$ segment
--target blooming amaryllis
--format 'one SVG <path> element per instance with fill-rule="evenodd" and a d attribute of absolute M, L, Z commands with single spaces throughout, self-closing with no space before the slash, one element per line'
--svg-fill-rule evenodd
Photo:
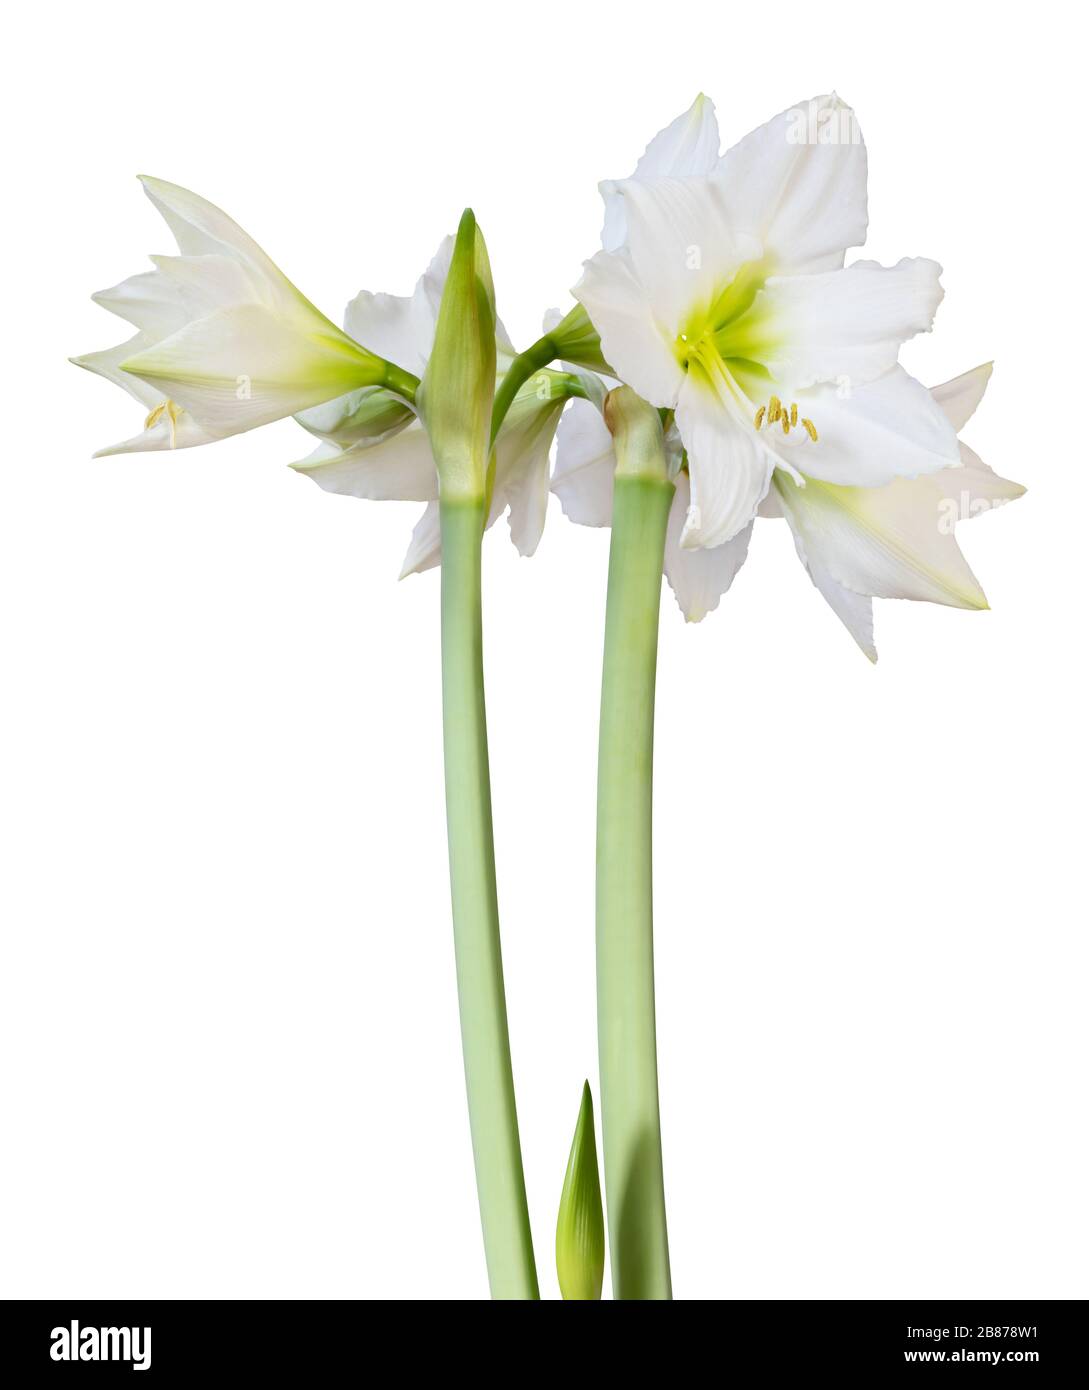
<path fill-rule="evenodd" d="M 414 380 L 335 326 L 284 275 L 260 247 L 220 209 L 190 191 L 165 181 L 144 177 L 143 188 L 174 234 L 181 255 L 151 257 L 154 267 L 92 297 L 98 303 L 136 328 L 137 333 L 116 347 L 71 359 L 125 389 L 147 409 L 142 433 L 99 451 L 99 455 L 196 446 L 245 431 L 332 399 L 352 389 L 380 385 L 411 392 Z"/>
<path fill-rule="evenodd" d="M 720 545 L 752 522 L 777 467 L 800 482 L 803 475 L 839 484 L 872 486 L 941 469 L 958 460 L 955 434 L 924 388 L 896 365 L 901 343 L 930 327 L 942 294 L 936 261 L 908 258 L 889 268 L 864 260 L 844 269 L 845 250 L 864 241 L 866 226 L 866 152 L 849 107 L 828 96 L 786 111 L 748 135 L 703 173 L 711 143 L 702 117 L 699 138 L 683 142 L 669 138 L 677 122 L 652 143 L 632 178 L 606 184 L 606 247 L 590 259 L 574 292 L 600 335 L 602 353 L 617 375 L 652 405 L 672 411 L 689 466 L 690 492 L 680 543 L 687 547 Z M 801 112 L 812 113 L 818 130 L 832 122 L 836 141 L 811 140 Z M 655 157 L 663 144 L 673 152 L 672 160 Z"/>

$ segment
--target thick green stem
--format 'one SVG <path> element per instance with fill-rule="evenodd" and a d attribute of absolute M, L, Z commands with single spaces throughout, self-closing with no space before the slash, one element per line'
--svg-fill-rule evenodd
<path fill-rule="evenodd" d="M 597 976 L 600 1079 L 607 1207 L 614 1298 L 622 1299 L 670 1299 L 671 1292 L 661 1148 L 655 1032 L 652 905 L 652 772 L 655 677 L 664 544 L 674 485 L 663 478 L 617 476 L 615 480 L 606 623 L 599 748 L 597 850 Z"/>
<path fill-rule="evenodd" d="M 464 1062 L 480 1211 L 491 1292 L 494 1299 L 539 1299 L 520 1148 L 503 979 L 495 873 L 482 660 L 481 584 L 481 541 L 485 522 L 484 503 L 458 501 L 441 503 L 442 671 L 444 743 L 449 850 L 457 977 Z"/>

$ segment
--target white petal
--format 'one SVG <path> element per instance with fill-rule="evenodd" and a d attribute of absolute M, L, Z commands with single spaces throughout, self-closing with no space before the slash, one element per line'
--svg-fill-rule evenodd
<path fill-rule="evenodd" d="M 401 580 L 413 573 L 421 573 L 441 565 L 441 527 L 438 501 L 428 503 L 413 531 L 409 547 L 404 559 L 400 576 Z M 493 499 L 493 504 L 486 522 L 485 529 L 489 529 L 502 513 L 504 507 Z"/>
<path fill-rule="evenodd" d="M 954 539 L 952 524 L 943 524 L 940 488 L 932 478 L 898 479 L 884 487 L 836 487 L 811 478 L 803 488 L 778 473 L 775 482 L 789 523 L 801 541 L 810 565 L 822 565 L 836 582 L 859 594 L 877 597 L 914 599 L 973 609 L 987 608 L 986 599 Z"/>
<path fill-rule="evenodd" d="M 491 506 L 486 524 L 489 529 L 508 508 L 511 537 L 521 555 L 532 556 L 541 538 L 547 509 L 549 453 L 557 422 L 565 404 L 564 400 L 539 402 L 531 393 L 517 398 L 509 413 L 496 448 L 496 469 Z M 416 526 L 403 564 L 401 577 L 437 566 L 441 561 L 441 539 L 438 501 L 429 504 Z"/>
<path fill-rule="evenodd" d="M 689 108 L 654 137 L 637 163 L 633 177 L 645 179 L 664 177 L 698 176 L 712 173 L 718 161 L 720 138 L 713 102 L 701 92 Z"/>
<path fill-rule="evenodd" d="M 943 293 L 939 280 L 941 268 L 934 260 L 906 258 L 890 269 L 867 260 L 847 268 L 813 275 L 775 276 L 768 280 L 749 316 L 757 320 L 756 338 L 766 335 L 763 342 L 742 343 L 747 321 L 741 319 L 734 329 L 742 349 L 736 353 L 720 338 L 723 356 L 749 356 L 765 365 L 777 381 L 798 390 L 820 382 L 848 382 L 857 388 L 895 365 L 901 344 L 918 333 L 929 330 Z"/>
<path fill-rule="evenodd" d="M 159 271 L 149 271 L 130 277 L 116 286 L 95 293 L 91 296 L 94 302 L 127 321 L 146 334 L 151 341 L 171 334 L 181 328 L 190 318 L 176 288 Z"/>
<path fill-rule="evenodd" d="M 194 256 L 160 256 L 151 256 L 161 282 L 161 294 L 182 308 L 186 320 L 203 316 L 216 310 L 247 302 L 265 303 L 269 308 L 278 309 L 277 296 L 267 294 L 268 283 L 256 275 L 245 263 L 220 255 Z"/>
<path fill-rule="evenodd" d="M 611 524 L 616 461 L 612 437 L 599 411 L 590 401 L 574 399 L 561 418 L 557 432 L 557 448 L 552 490 L 558 496 L 565 515 L 576 524 L 599 527 Z"/>
<path fill-rule="evenodd" d="M 767 519 L 781 519 L 784 514 L 775 489 L 770 487 L 768 492 L 758 507 L 757 517 Z"/>
<path fill-rule="evenodd" d="M 400 296 L 362 291 L 346 306 L 344 325 L 347 333 L 356 341 L 415 375 L 422 376 L 433 345 L 435 325 L 452 253 L 453 238 L 448 236 L 444 240 L 410 296 Z"/>
<path fill-rule="evenodd" d="M 268 299 L 282 312 L 289 313 L 308 310 L 317 313 L 255 241 L 222 210 L 194 193 L 177 185 L 145 176 L 140 179 L 146 193 L 168 224 L 184 256 L 226 256 L 243 262 L 263 284 Z"/>
<path fill-rule="evenodd" d="M 154 340 L 147 334 L 141 333 L 112 348 L 68 359 L 74 364 L 92 372 L 120 387 L 150 410 L 166 398 L 160 390 L 128 372 L 122 370 L 121 364 L 151 346 Z"/>
<path fill-rule="evenodd" d="M 362 291 L 348 304 L 345 314 L 345 329 L 355 341 L 405 370 L 418 376 L 423 373 L 430 341 L 421 352 L 420 335 L 415 322 L 414 298 Z"/>
<path fill-rule="evenodd" d="M 824 565 L 808 558 L 801 535 L 795 530 L 793 534 L 796 551 L 812 582 L 847 629 L 865 655 L 873 662 L 878 661 L 873 628 L 873 601 L 871 597 L 856 593 L 837 582 Z M 789 480 L 786 486 L 795 486 Z"/>
<path fill-rule="evenodd" d="M 930 389 L 931 393 L 958 434 L 971 417 L 981 401 L 993 370 L 993 363 L 985 363 L 953 379 Z"/>
<path fill-rule="evenodd" d="M 716 547 L 730 540 L 752 520 L 768 488 L 773 464 L 752 427 L 742 424 L 731 415 L 722 396 L 695 361 L 687 376 L 676 406 L 676 423 L 687 452 L 692 496 L 681 539 L 682 546 Z"/>
<path fill-rule="evenodd" d="M 200 446 L 215 441 L 215 437 L 200 427 L 188 412 L 175 410 L 174 417 L 164 411 L 155 421 L 138 435 L 116 444 L 99 449 L 94 454 L 95 458 L 138 452 L 170 450 Z"/>
<path fill-rule="evenodd" d="M 799 416 L 813 420 L 818 433 L 818 443 L 810 444 L 799 431 L 791 436 L 798 446 L 788 455 L 785 445 L 780 451 L 801 473 L 836 484 L 880 487 L 898 476 L 909 477 L 935 472 L 958 463 L 959 451 L 955 433 L 928 390 L 898 366 L 855 390 L 825 384 L 798 394 Z"/>
<path fill-rule="evenodd" d="M 219 438 L 241 432 L 332 399 L 368 382 L 370 361 L 346 339 L 329 341 L 297 331 L 291 322 L 258 305 L 238 305 L 193 322 L 179 332 L 126 360 L 125 369 L 144 379 L 186 408 L 205 429 Z"/>
<path fill-rule="evenodd" d="M 687 621 L 698 622 L 717 607 L 721 597 L 728 589 L 746 557 L 752 530 L 752 522 L 725 544 L 710 548 L 691 549 L 681 547 L 681 536 L 690 501 L 690 487 L 688 475 L 682 472 L 676 479 L 676 490 L 669 516 L 665 550 L 665 575 Z"/>
<path fill-rule="evenodd" d="M 722 184 L 716 179 L 660 179 L 644 182 L 636 178 L 616 185 L 625 201 L 628 226 L 626 249 L 637 280 L 643 287 L 662 331 L 672 339 L 695 313 L 708 309 L 745 263 L 759 260 L 764 250 L 759 240 L 732 223 Z M 606 352 L 606 360 L 618 365 Z"/>
<path fill-rule="evenodd" d="M 701 93 L 689 109 L 654 137 L 637 163 L 631 178 L 683 177 L 709 175 L 717 165 L 720 139 L 713 103 Z M 607 250 L 619 249 L 626 237 L 626 219 L 622 197 L 616 190 L 616 181 L 607 181 L 598 186 L 605 201 L 605 223 L 602 234 L 602 245 Z"/>
<path fill-rule="evenodd" d="M 673 407 L 684 378 L 684 373 L 657 320 L 645 290 L 640 284 L 625 254 L 600 252 L 587 262 L 583 276 L 573 293 L 585 307 L 602 340 L 603 354 L 621 378 L 647 400 L 658 407 Z"/>
<path fill-rule="evenodd" d="M 434 256 L 415 287 L 413 298 L 418 301 L 419 309 L 418 323 L 422 334 L 426 334 L 426 339 L 422 337 L 420 344 L 424 357 L 429 357 L 440 305 L 453 254 L 455 239 L 454 235 L 447 235 L 440 244 Z"/>
<path fill-rule="evenodd" d="M 221 209 L 193 192 L 178 185 L 148 176 L 141 176 L 140 181 L 147 195 L 162 215 L 173 233 L 183 255 L 194 256 L 225 254 L 245 260 L 262 269 L 269 267 L 279 274 L 273 263 L 253 239 Z"/>
<path fill-rule="evenodd" d="M 725 183 L 734 224 L 757 234 L 780 268 L 822 270 L 842 265 L 845 249 L 864 243 L 867 223 L 866 194 L 867 163 L 865 147 L 853 112 L 834 94 L 798 104 L 748 135 L 721 158 L 718 174 Z"/>
<path fill-rule="evenodd" d="M 933 480 L 941 499 L 943 516 L 949 521 L 968 520 L 1023 496 L 1026 490 L 1024 486 L 1001 477 L 991 470 L 966 444 L 960 443 L 961 467 L 948 469 L 933 475 Z"/>
<path fill-rule="evenodd" d="M 191 414 L 170 403 L 173 410 L 160 412 L 157 418 L 137 435 L 96 451 L 94 457 L 103 457 L 125 453 L 194 447 L 214 441 L 218 436 L 210 433 L 198 424 Z M 167 406 L 167 399 L 161 391 L 121 368 L 120 364 L 150 345 L 148 334 L 140 333 L 131 339 L 111 349 L 70 359 L 75 364 L 93 372 L 121 387 L 144 407 L 149 416 L 160 406 Z"/>
<path fill-rule="evenodd" d="M 521 555 L 530 556 L 535 552 L 544 529 L 549 493 L 549 456 L 556 428 L 566 403 L 564 399 L 539 401 L 532 396 L 515 398 L 497 442 L 493 505 L 498 502 L 500 510 L 509 506 L 509 524 L 512 540 Z"/>
<path fill-rule="evenodd" d="M 409 546 L 404 559 L 399 577 L 403 579 L 413 573 L 422 573 L 441 564 L 441 539 L 439 505 L 437 501 L 430 501 L 413 530 Z"/>
<path fill-rule="evenodd" d="M 422 426 L 414 421 L 408 428 L 379 443 L 361 443 L 342 450 L 333 444 L 322 444 L 310 456 L 290 466 L 296 471 L 310 478 L 329 492 L 371 500 L 431 501 L 438 498 L 438 478 L 428 438 Z"/>

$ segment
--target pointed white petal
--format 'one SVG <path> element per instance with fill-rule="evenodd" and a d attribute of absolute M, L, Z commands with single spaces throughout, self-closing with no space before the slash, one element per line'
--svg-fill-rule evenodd
<path fill-rule="evenodd" d="M 340 332 L 297 288 L 253 239 L 222 210 L 192 192 L 177 185 L 144 176 L 141 181 L 148 196 L 166 220 L 178 243 L 183 259 L 211 257 L 232 259 L 240 263 L 248 273 L 251 291 L 247 297 L 258 300 L 270 310 L 286 318 L 294 318 L 314 331 L 340 337 Z"/>
<path fill-rule="evenodd" d="M 342 450 L 333 444 L 322 444 L 310 456 L 290 466 L 329 492 L 371 500 L 431 501 L 438 498 L 438 477 L 426 432 L 416 421 L 403 430 L 379 443 L 361 443 Z"/>
<path fill-rule="evenodd" d="M 967 445 L 960 443 L 961 467 L 948 469 L 933 475 L 933 480 L 940 494 L 942 514 L 947 524 L 973 518 L 1023 496 L 1026 490 L 1021 484 L 1002 478 L 992 470 Z"/>
<path fill-rule="evenodd" d="M 437 500 L 429 502 L 413 530 L 409 546 L 404 559 L 399 577 L 403 579 L 413 573 L 422 573 L 441 564 L 441 542 L 439 506 Z"/>
<path fill-rule="evenodd" d="M 796 551 L 812 582 L 844 625 L 868 659 L 875 664 L 878 659 L 873 630 L 873 601 L 871 597 L 856 593 L 840 584 L 823 564 L 808 558 L 803 540 L 796 529 L 793 533 Z M 794 486 L 793 481 L 787 481 L 787 486 Z"/>
<path fill-rule="evenodd" d="M 988 362 L 931 389 L 931 393 L 958 434 L 973 414 L 982 399 L 993 370 L 993 363 Z"/>
<path fill-rule="evenodd" d="M 632 177 L 646 179 L 665 177 L 699 176 L 711 173 L 718 162 L 720 137 L 713 102 L 701 92 L 687 111 L 676 118 L 652 139 L 637 164 Z"/>
<path fill-rule="evenodd" d="M 758 235 L 780 268 L 823 270 L 842 265 L 845 249 L 864 243 L 867 223 L 866 192 L 867 169 L 866 150 L 853 112 L 834 94 L 799 103 L 749 134 L 722 157 L 717 170 L 726 187 L 733 221 Z"/>
<path fill-rule="evenodd" d="M 121 364 L 152 345 L 153 340 L 147 334 L 139 333 L 125 342 L 112 348 L 71 358 L 72 363 L 96 374 L 120 387 L 150 410 L 166 398 L 156 387 L 121 369 Z"/>
<path fill-rule="evenodd" d="M 720 344 L 724 356 L 749 355 L 765 365 L 776 380 L 796 391 L 820 382 L 849 382 L 857 388 L 895 365 L 901 344 L 920 332 L 929 331 L 943 294 L 939 279 L 941 267 L 930 259 L 906 258 L 890 269 L 871 261 L 861 261 L 847 269 L 809 275 L 770 277 L 752 310 L 759 323 L 756 333 L 764 342 L 744 344 L 740 341 L 747 331 L 744 319 L 733 330 L 739 337 L 740 352 L 732 352 L 727 341 Z"/>
<path fill-rule="evenodd" d="M 822 565 L 838 583 L 859 594 L 885 598 L 905 598 L 975 609 L 987 608 L 986 598 L 959 549 L 950 524 L 942 524 L 941 490 L 933 479 L 896 480 L 883 487 L 837 487 L 809 478 L 803 488 L 777 473 L 776 486 L 791 528 L 799 536 L 811 566 Z"/>
<path fill-rule="evenodd" d="M 188 412 L 176 410 L 173 418 L 165 411 L 148 427 L 132 438 L 98 450 L 94 454 L 95 458 L 138 452 L 171 450 L 194 447 L 213 442 L 216 438 L 201 428 Z"/>
<path fill-rule="evenodd" d="M 724 544 L 750 523 L 768 488 L 773 464 L 754 429 L 735 420 L 719 392 L 697 362 L 692 364 L 679 396 L 676 411 L 676 424 L 687 452 L 692 495 L 680 543 L 686 547 L 714 547 Z"/>
<path fill-rule="evenodd" d="M 163 180 L 142 176 L 140 180 L 147 195 L 167 222 L 184 256 L 226 255 L 246 262 L 261 274 L 278 280 L 285 278 L 268 256 L 251 237 L 221 209 L 189 190 Z"/>
<path fill-rule="evenodd" d="M 720 139 L 713 103 L 701 93 L 689 109 L 654 137 L 639 160 L 631 177 L 642 179 L 709 175 L 717 165 Z M 626 219 L 622 197 L 617 191 L 617 181 L 610 180 L 599 185 L 605 204 L 605 223 L 602 234 L 602 244 L 605 250 L 617 250 L 626 238 Z"/>
<path fill-rule="evenodd" d="M 167 336 L 181 328 L 190 317 L 176 288 L 159 271 L 149 271 L 130 277 L 116 286 L 95 293 L 91 296 L 94 302 L 130 323 L 148 336 L 149 341 Z"/>
<path fill-rule="evenodd" d="M 664 566 L 666 578 L 687 621 L 698 622 L 717 607 L 721 597 L 728 589 L 746 557 L 752 530 L 752 522 L 724 544 L 711 548 L 689 549 L 681 546 L 681 536 L 690 501 L 690 486 L 688 474 L 681 472 L 676 479 L 676 489 L 668 521 Z"/>

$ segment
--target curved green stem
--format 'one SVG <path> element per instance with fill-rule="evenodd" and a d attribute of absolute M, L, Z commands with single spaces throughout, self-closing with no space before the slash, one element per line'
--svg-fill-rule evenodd
<path fill-rule="evenodd" d="M 658 626 L 666 526 L 675 486 L 664 478 L 617 475 L 615 483 L 607 604 L 599 748 L 597 845 L 597 975 L 600 1078 L 605 1176 L 614 1298 L 625 1299 L 671 1299 L 659 1112 L 655 1030 L 652 905 L 652 773 L 654 702 Z"/>
<path fill-rule="evenodd" d="M 558 349 L 551 335 L 546 334 L 530 347 L 515 357 L 499 383 L 494 397 L 491 427 L 491 444 L 494 445 L 507 414 L 518 392 L 534 373 L 548 366 L 556 358 Z"/>
<path fill-rule="evenodd" d="M 491 446 L 495 444 L 504 420 L 519 390 L 534 373 L 547 367 L 557 358 L 589 368 L 593 371 L 615 375 L 602 357 L 600 339 L 582 305 L 577 303 L 554 329 L 546 333 L 527 349 L 514 358 L 499 384 L 494 397 L 491 427 Z M 581 394 L 581 391 L 571 391 L 567 394 Z"/>
<path fill-rule="evenodd" d="M 463 1052 L 479 1202 L 491 1293 L 494 1299 L 539 1299 L 519 1139 L 504 989 L 496 889 L 482 660 L 481 585 L 481 543 L 485 519 L 484 501 L 443 501 L 440 505 L 442 553 L 442 692 L 448 833 L 456 963 Z"/>
<path fill-rule="evenodd" d="M 419 379 L 414 375 L 387 361 L 385 365 L 383 387 L 403 398 L 410 404 L 414 404 L 420 383 Z"/>

